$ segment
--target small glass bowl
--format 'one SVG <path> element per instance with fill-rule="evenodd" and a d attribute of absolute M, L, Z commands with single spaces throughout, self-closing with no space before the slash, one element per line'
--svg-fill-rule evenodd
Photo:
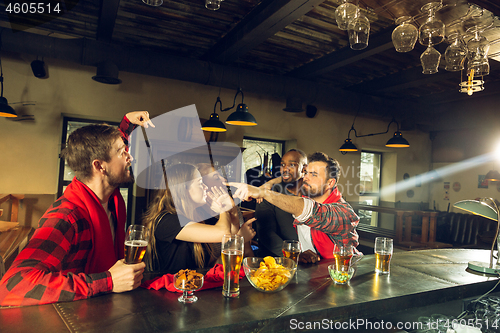
<path fill-rule="evenodd" d="M 204 275 L 196 279 L 189 284 L 185 280 L 180 278 L 178 274 L 175 274 L 174 279 L 174 287 L 179 290 L 183 292 L 183 293 L 178 299 L 179 302 L 184 303 L 193 303 L 197 301 L 198 297 L 194 295 L 194 291 L 196 291 L 203 287 L 204 279 Z"/>
<path fill-rule="evenodd" d="M 354 275 L 355 271 L 354 267 L 349 267 L 348 271 L 343 272 L 337 271 L 336 266 L 337 265 L 333 264 L 328 266 L 328 270 L 331 278 L 334 282 L 336 284 L 346 284 L 351 280 Z"/>

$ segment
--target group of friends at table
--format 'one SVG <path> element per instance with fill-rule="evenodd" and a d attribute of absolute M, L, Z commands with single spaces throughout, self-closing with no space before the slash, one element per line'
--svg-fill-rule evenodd
<path fill-rule="evenodd" d="M 43 215 L 33 236 L 0 281 L 0 306 L 20 306 L 79 300 L 113 292 L 117 293 L 130 291 L 141 286 L 144 271 L 175 273 L 180 270 L 212 267 L 219 259 L 222 236 L 226 234 L 240 234 L 245 240 L 245 256 L 281 256 L 281 248 L 283 240 L 299 240 L 302 247 L 300 262 L 315 263 L 324 258 L 333 258 L 334 247 L 342 245 L 355 247 L 359 244 L 356 229 L 359 219 L 351 207 L 343 198 L 337 187 L 341 168 L 336 160 L 323 153 L 315 152 L 308 157 L 301 150 L 293 149 L 282 156 L 280 176 L 259 187 L 241 183 L 228 183 L 211 164 L 174 164 L 167 166 L 168 182 L 165 189 L 158 190 L 143 216 L 142 223 L 148 228 L 151 236 L 143 263 L 124 264 L 124 249 L 126 214 L 125 204 L 119 190 L 119 185 L 134 181 L 130 168 L 133 159 L 128 150 L 129 135 L 137 126 L 154 127 L 147 111 L 138 111 L 125 114 L 118 128 L 104 124 L 86 126 L 76 130 L 70 135 L 61 155 L 76 175 L 64 192 Z M 255 217 L 246 221 L 232 199 L 257 200 Z M 257 233 L 258 247 L 254 254 L 250 243 Z M 234 189 L 231 197 L 226 186 Z"/>

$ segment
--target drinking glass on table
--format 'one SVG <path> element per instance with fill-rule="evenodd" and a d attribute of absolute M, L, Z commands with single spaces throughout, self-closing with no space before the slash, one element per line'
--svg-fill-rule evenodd
<path fill-rule="evenodd" d="M 149 240 L 149 233 L 147 228 L 143 225 L 130 225 L 127 231 L 125 239 L 125 264 L 136 264 L 141 262 L 145 254 Z"/>
<path fill-rule="evenodd" d="M 351 259 L 353 254 L 352 245 L 346 245 L 342 244 L 338 246 L 336 245 L 334 249 L 334 255 L 336 267 L 336 270 L 342 272 L 348 272 L 350 267 Z"/>
<path fill-rule="evenodd" d="M 244 242 L 243 236 L 227 234 L 223 236 L 221 247 L 222 251 L 221 250 L 224 274 L 224 280 L 222 294 L 226 297 L 236 297 L 240 295 L 239 284 L 239 280 L 241 265 L 243 260 Z"/>
<path fill-rule="evenodd" d="M 376 258 L 376 262 L 375 271 L 380 274 L 390 274 L 390 262 L 392 257 L 393 251 L 393 239 L 389 238 L 381 237 L 377 237 L 375 240 L 375 246 L 374 250 Z"/>
<path fill-rule="evenodd" d="M 299 241 L 295 240 L 285 240 L 284 242 L 283 240 L 282 251 L 283 255 L 285 258 L 289 258 L 293 260 L 298 264 L 299 256 L 301 252 L 301 245 Z"/>

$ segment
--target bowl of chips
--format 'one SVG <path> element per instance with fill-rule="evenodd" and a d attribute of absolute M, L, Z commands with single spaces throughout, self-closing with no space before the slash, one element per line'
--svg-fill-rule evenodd
<path fill-rule="evenodd" d="M 261 292 L 269 293 L 278 292 L 285 288 L 292 279 L 297 269 L 296 262 L 292 259 L 281 257 L 271 257 L 269 256 L 264 258 L 252 257 L 246 257 L 243 261 L 243 267 L 247 278 L 251 285 Z"/>

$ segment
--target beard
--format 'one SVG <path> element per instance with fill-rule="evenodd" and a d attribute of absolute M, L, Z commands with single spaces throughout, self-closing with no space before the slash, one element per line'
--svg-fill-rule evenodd
<path fill-rule="evenodd" d="M 326 191 L 326 189 L 327 185 L 324 185 L 318 188 L 314 188 L 309 185 L 310 184 L 304 183 L 303 184 L 300 190 L 301 191 L 303 195 L 307 196 L 310 198 L 314 198 L 322 196 Z"/>
<path fill-rule="evenodd" d="M 128 184 L 133 183 L 134 179 L 130 166 L 125 169 L 121 175 L 119 175 L 112 173 L 108 173 L 108 181 L 110 185 L 116 188 L 122 185 L 123 184 Z"/>

